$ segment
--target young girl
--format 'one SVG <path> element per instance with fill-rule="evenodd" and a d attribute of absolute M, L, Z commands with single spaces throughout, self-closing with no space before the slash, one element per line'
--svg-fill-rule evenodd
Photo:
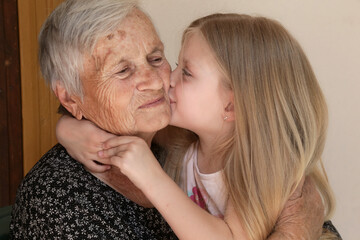
<path fill-rule="evenodd" d="M 99 151 L 98 156 L 87 155 L 82 159 L 97 159 L 101 162 L 119 167 L 148 198 L 164 217 L 180 239 L 264 239 L 270 234 L 285 203 L 305 176 L 312 176 L 323 199 L 325 207 L 325 219 L 329 219 L 334 207 L 333 198 L 325 173 L 322 168 L 321 155 L 324 147 L 327 124 L 327 110 L 324 98 L 308 60 L 298 43 L 279 23 L 265 18 L 234 14 L 214 14 L 194 21 L 184 32 L 178 66 L 172 74 L 169 94 L 172 111 L 171 125 L 190 130 L 170 140 L 168 159 L 165 166 L 166 174 L 155 159 L 145 142 L 135 137 L 122 137 L 110 138 L 102 147 L 107 150 Z M 74 156 L 84 155 L 65 142 L 77 134 L 65 134 L 78 128 L 76 120 L 66 119 L 67 124 L 61 124 L 64 135 L 59 138 Z M 108 164 L 98 167 L 91 161 L 84 161 L 85 166 L 98 171 L 107 170 Z M 197 207 L 193 201 L 206 210 Z M 98 139 L 97 144 L 102 145 Z M 176 180 L 180 187 L 172 179 Z"/>

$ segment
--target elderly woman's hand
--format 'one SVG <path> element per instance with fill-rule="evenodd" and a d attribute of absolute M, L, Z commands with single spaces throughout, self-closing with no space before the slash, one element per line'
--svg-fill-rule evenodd
<path fill-rule="evenodd" d="M 107 159 L 102 159 L 102 164 L 99 163 L 99 157 L 96 152 L 103 150 L 103 143 L 109 139 L 117 136 L 106 132 L 97 127 L 91 122 L 87 120 L 78 120 L 72 117 L 64 115 L 60 118 L 57 124 L 56 129 L 56 135 L 59 142 L 61 144 L 65 147 L 68 153 L 75 159 L 81 163 L 91 172 L 95 173 L 99 173 L 107 171 L 111 166 L 105 164 Z"/>

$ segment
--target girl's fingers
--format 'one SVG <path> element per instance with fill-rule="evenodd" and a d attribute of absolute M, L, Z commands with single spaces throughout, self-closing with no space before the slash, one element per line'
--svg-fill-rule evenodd
<path fill-rule="evenodd" d="M 102 159 L 105 158 L 109 158 L 115 156 L 116 156 L 122 152 L 126 151 L 128 146 L 127 144 L 123 144 L 115 147 L 103 150 L 98 152 L 98 156 Z"/>
<path fill-rule="evenodd" d="M 109 165 L 99 163 L 96 161 L 89 161 L 86 167 L 90 172 L 97 173 L 101 173 L 105 172 L 111 168 L 111 166 Z"/>
<path fill-rule="evenodd" d="M 69 153 L 72 157 L 73 155 L 75 159 L 86 166 L 92 163 L 92 161 L 100 161 L 103 159 L 99 157 L 97 153 L 100 150 L 98 150 L 94 152 L 85 152 L 84 154 L 76 155 L 76 152 L 69 152 Z"/>
<path fill-rule="evenodd" d="M 106 157 L 102 158 L 98 157 L 96 161 L 95 159 L 95 163 L 99 164 L 100 165 L 111 165 L 111 161 L 110 158 Z"/>
<path fill-rule="evenodd" d="M 109 140 L 113 138 L 119 137 L 115 135 L 102 130 L 102 131 L 99 132 L 99 138 L 97 138 L 101 141 L 101 145 L 103 145 L 100 147 L 103 147 L 104 143 Z"/>
<path fill-rule="evenodd" d="M 103 143 L 103 147 L 104 149 L 108 149 L 116 147 L 120 145 L 127 144 L 135 140 L 138 137 L 130 136 L 115 136 L 117 137 L 113 137 Z"/>
<path fill-rule="evenodd" d="M 113 156 L 110 158 L 109 158 L 111 162 L 111 164 L 119 167 L 121 171 L 122 169 L 119 165 L 121 164 L 121 160 L 122 160 L 120 156 L 115 156 L 117 155 Z"/>
<path fill-rule="evenodd" d="M 122 173 L 126 175 L 128 177 L 129 177 L 126 172 L 127 171 L 123 171 L 125 170 L 123 167 L 123 160 L 121 156 L 115 155 L 116 156 L 111 156 L 113 157 L 109 158 L 111 162 L 111 165 L 118 167 Z"/>

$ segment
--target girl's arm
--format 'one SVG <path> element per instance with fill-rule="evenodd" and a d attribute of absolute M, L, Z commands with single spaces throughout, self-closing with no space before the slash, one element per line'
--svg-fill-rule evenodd
<path fill-rule="evenodd" d="M 102 164 L 96 163 L 99 159 L 97 152 L 103 150 L 103 142 L 112 138 L 116 136 L 102 130 L 96 126 L 91 122 L 87 120 L 78 120 L 72 117 L 64 115 L 58 120 L 56 128 L 56 136 L 60 144 L 64 146 L 69 154 L 75 159 L 81 163 L 92 172 L 97 173 L 104 172 L 112 167 L 106 164 L 106 159 L 102 159 Z"/>
<path fill-rule="evenodd" d="M 244 240 L 249 239 L 243 229 L 241 224 L 233 210 L 231 200 L 228 204 L 225 219 L 222 219 L 214 216 L 198 206 L 165 174 L 158 178 L 157 182 L 152 182 L 144 193 L 166 220 L 180 239 L 229 239 Z"/>
<path fill-rule="evenodd" d="M 146 196 L 164 217 L 178 237 L 182 239 L 249 239 L 243 229 L 241 224 L 234 211 L 232 202 L 229 200 L 224 220 L 213 216 L 195 204 L 177 185 L 163 170 L 147 145 L 142 139 L 135 137 L 119 137 L 108 140 L 104 145 L 108 150 L 99 152 L 99 156 L 104 157 L 110 157 L 110 163 L 118 167 Z M 295 192 L 287 203 L 275 227 L 275 232 L 267 239 L 278 240 L 309 239 L 318 239 L 321 234 L 321 228 L 323 220 L 323 208 L 320 196 L 311 180 L 307 178 L 303 187 L 301 183 Z"/>
<path fill-rule="evenodd" d="M 163 170 L 147 145 L 142 139 L 135 137 L 122 137 L 110 140 L 104 144 L 106 148 L 112 148 L 98 153 L 100 157 L 110 157 L 111 164 L 116 166 L 142 191 L 164 217 L 175 233 L 180 239 L 241 239 L 245 240 L 247 238 L 235 213 L 231 211 L 232 205 L 230 201 L 225 220 L 215 217 L 196 205 Z M 117 146 L 113 148 L 110 147 Z"/>

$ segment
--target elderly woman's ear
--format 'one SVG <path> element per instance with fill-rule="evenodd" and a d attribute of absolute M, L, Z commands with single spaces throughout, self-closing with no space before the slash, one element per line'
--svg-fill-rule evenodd
<path fill-rule="evenodd" d="M 76 119 L 81 120 L 83 116 L 82 110 L 81 109 L 78 103 L 80 100 L 80 98 L 76 96 L 72 95 L 69 94 L 65 88 L 62 82 L 58 81 L 57 81 L 55 86 L 54 86 L 53 90 L 56 96 L 59 100 L 62 106 L 66 108 Z"/>

